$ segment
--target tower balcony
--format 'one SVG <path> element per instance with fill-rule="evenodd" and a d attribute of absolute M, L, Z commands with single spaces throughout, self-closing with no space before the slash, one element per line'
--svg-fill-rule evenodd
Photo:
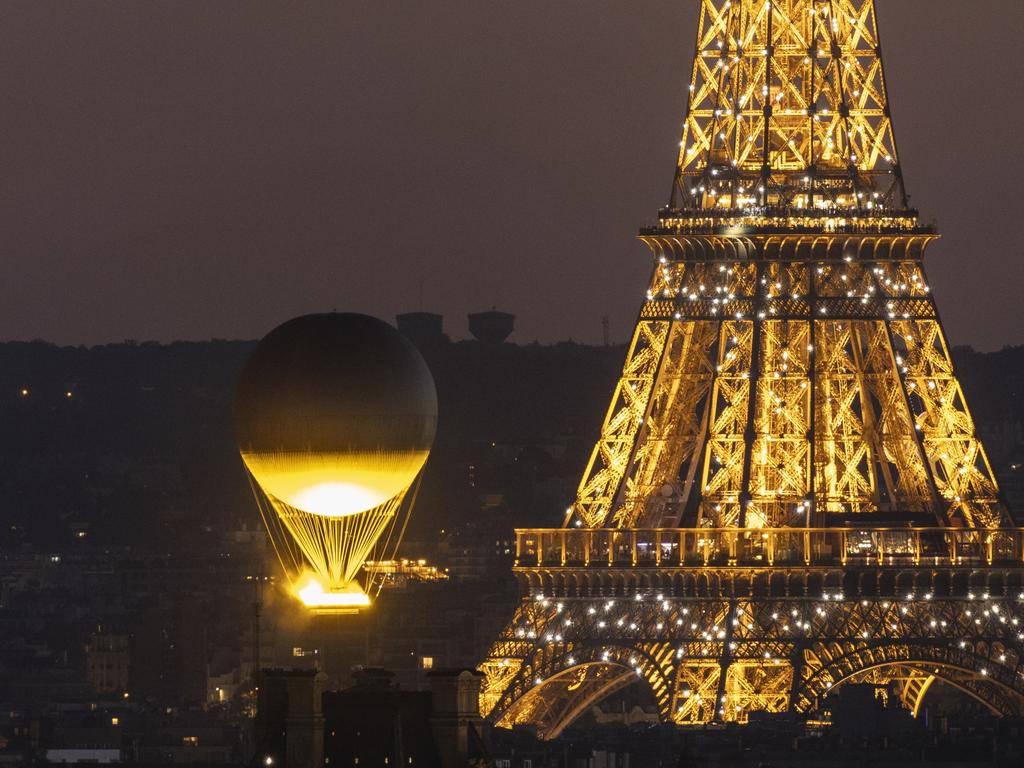
<path fill-rule="evenodd" d="M 726 235 L 825 233 L 836 234 L 935 234 L 936 229 L 933 223 L 922 223 L 915 209 L 872 208 L 863 210 L 828 208 L 797 208 L 789 206 L 719 205 L 714 207 L 682 209 L 668 208 L 660 210 L 657 223 L 640 228 L 640 237 L 695 233 Z"/>
<path fill-rule="evenodd" d="M 985 529 L 863 526 L 846 528 L 518 529 L 514 571 L 527 595 L 546 598 L 641 597 L 660 595 L 673 598 L 742 597 L 820 598 L 830 596 L 840 600 L 859 597 L 980 599 L 989 594 L 1024 600 L 1024 528 Z"/>
<path fill-rule="evenodd" d="M 757 568 L 793 566 L 835 568 L 866 566 L 930 567 L 941 566 L 1024 566 L 1024 528 L 979 529 L 867 527 L 840 528 L 691 528 L 669 529 L 516 529 L 516 568 L 549 567 L 594 568 L 686 568 L 719 567 Z"/>

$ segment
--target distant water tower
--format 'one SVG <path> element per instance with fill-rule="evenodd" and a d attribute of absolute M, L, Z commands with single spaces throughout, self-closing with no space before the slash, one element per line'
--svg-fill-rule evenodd
<path fill-rule="evenodd" d="M 505 341 L 514 329 L 515 315 L 498 311 L 492 307 L 490 311 L 468 314 L 469 328 L 470 332 L 478 341 L 489 344 L 499 344 Z"/>

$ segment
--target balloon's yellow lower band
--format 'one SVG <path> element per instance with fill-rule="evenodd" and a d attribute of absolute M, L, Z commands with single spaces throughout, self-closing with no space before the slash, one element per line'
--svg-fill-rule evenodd
<path fill-rule="evenodd" d="M 381 505 L 406 489 L 421 469 L 428 455 L 428 450 L 378 450 L 373 451 L 325 452 L 302 451 L 294 452 L 242 452 L 242 458 L 254 478 L 265 492 L 293 508 L 321 517 L 338 518 L 360 513 Z"/>

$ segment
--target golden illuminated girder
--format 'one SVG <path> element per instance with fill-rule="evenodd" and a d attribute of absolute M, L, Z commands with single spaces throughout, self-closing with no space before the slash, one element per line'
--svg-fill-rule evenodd
<path fill-rule="evenodd" d="M 719 717 L 724 720 L 745 723 L 751 712 L 782 713 L 788 710 L 793 677 L 793 668 L 780 659 L 767 658 L 754 662 L 739 662 L 731 664 L 728 668 L 725 687 L 725 701 L 719 708 Z"/>
<path fill-rule="evenodd" d="M 1005 515 L 999 503 L 992 471 L 982 446 L 974 435 L 973 424 L 959 383 L 955 377 L 944 337 L 938 321 L 905 319 L 892 322 L 892 334 L 897 363 L 902 373 L 916 431 L 923 436 L 924 447 L 939 492 L 950 508 L 950 516 L 970 526 L 993 527 L 1005 522 Z"/>
<path fill-rule="evenodd" d="M 611 511 L 615 494 L 621 484 L 629 463 L 633 457 L 638 435 L 648 410 L 651 390 L 666 343 L 670 322 L 655 321 L 638 323 L 622 374 L 601 430 L 601 436 L 593 452 L 578 491 L 576 503 L 568 511 L 589 526 L 598 526 L 604 523 Z"/>
<path fill-rule="evenodd" d="M 479 668 L 484 675 L 479 696 L 479 707 L 481 716 L 485 717 L 489 715 L 516 677 L 522 665 L 522 661 L 518 659 L 503 658 L 499 659 L 491 659 L 482 663 Z"/>
<path fill-rule="evenodd" d="M 866 214 L 907 209 L 890 116 L 873 0 L 702 0 L 688 101 L 670 209 L 691 211 L 828 210 Z"/>
<path fill-rule="evenodd" d="M 482 667 L 487 698 L 481 709 L 500 727 L 534 724 L 543 738 L 553 738 L 600 699 L 633 682 L 647 687 L 662 721 L 694 726 L 713 721 L 745 723 L 753 712 L 816 712 L 838 685 L 864 682 L 891 687 L 904 706 L 916 714 L 931 684 L 938 679 L 969 694 L 1000 715 L 1024 712 L 1024 598 L 969 594 L 954 599 L 931 594 L 862 598 L 834 590 L 807 597 L 680 597 L 642 591 L 619 598 L 529 595 Z"/>
<path fill-rule="evenodd" d="M 932 236 L 720 235 L 645 237 L 657 256 L 635 337 L 611 408 L 567 521 L 583 527 L 734 526 L 751 528 L 824 524 L 848 515 L 885 515 L 895 519 L 992 528 L 1010 521 L 956 378 L 923 267 L 923 252 Z"/>
<path fill-rule="evenodd" d="M 816 329 L 817 363 L 823 373 L 820 389 L 814 396 L 821 406 L 816 427 L 821 437 L 819 509 L 825 512 L 842 512 L 844 502 L 876 498 L 878 480 L 872 450 L 873 441 L 863 437 L 876 434 L 873 409 L 864 409 L 867 394 L 866 376 L 860 369 L 858 356 L 853 355 L 853 344 L 860 346 L 859 336 L 855 336 L 852 323 L 839 327 L 839 323 Z M 856 512 L 864 511 L 858 502 Z"/>
<path fill-rule="evenodd" d="M 847 682 L 854 684 L 866 684 L 876 686 L 878 696 L 888 702 L 889 691 L 894 691 L 902 707 L 917 717 L 925 697 L 932 685 L 938 678 L 934 673 L 910 666 L 892 665 L 872 668 L 851 677 Z"/>
<path fill-rule="evenodd" d="M 536 725 L 542 739 L 555 739 L 562 730 L 592 706 L 615 691 L 635 681 L 636 677 L 633 672 L 619 665 L 601 662 L 582 664 L 557 674 L 540 684 L 535 682 L 533 688 L 528 690 L 507 709 L 496 722 L 497 727 L 510 728 L 520 725 Z"/>
<path fill-rule="evenodd" d="M 700 455 L 705 430 L 707 393 L 713 378 L 714 365 L 709 354 L 717 334 L 713 324 L 673 324 L 663 357 L 664 362 L 638 442 L 639 446 L 623 479 L 621 505 L 616 512 L 616 521 L 652 520 L 656 524 L 675 518 L 675 499 L 671 493 L 665 494 L 664 477 L 685 463 L 691 468 L 682 482 L 692 485 L 695 480 L 696 456 Z"/>
<path fill-rule="evenodd" d="M 684 725 L 703 724 L 714 720 L 721 669 L 720 662 L 713 660 L 695 660 L 687 664 L 680 664 L 677 673 L 677 687 L 672 715 L 673 722 Z"/>
<path fill-rule="evenodd" d="M 744 432 L 748 414 L 748 404 L 751 386 L 749 366 L 753 339 L 753 326 L 750 321 L 729 320 L 721 323 L 718 359 L 714 387 L 711 398 L 706 456 L 700 486 L 702 502 L 702 518 L 718 521 L 725 525 L 739 518 L 745 448 Z"/>

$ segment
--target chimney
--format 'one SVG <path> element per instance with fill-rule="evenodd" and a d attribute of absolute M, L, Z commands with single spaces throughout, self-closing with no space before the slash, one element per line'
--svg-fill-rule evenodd
<path fill-rule="evenodd" d="M 482 674 L 474 670 L 463 669 L 459 670 L 440 670 L 427 674 L 432 693 L 431 726 L 440 761 L 441 768 L 464 768 L 481 736 L 483 722 L 478 703 Z"/>
<path fill-rule="evenodd" d="M 322 706 L 324 682 L 327 676 L 321 672 L 312 673 L 303 671 L 288 676 L 286 680 L 287 698 L 287 714 L 285 719 L 286 741 L 286 768 L 321 768 L 324 760 L 324 719 Z"/>

